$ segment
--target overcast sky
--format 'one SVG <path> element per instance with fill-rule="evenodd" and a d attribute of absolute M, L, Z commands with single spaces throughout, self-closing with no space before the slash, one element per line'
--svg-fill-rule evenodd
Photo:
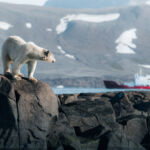
<path fill-rule="evenodd" d="M 0 0 L 0 2 L 12 3 L 19 4 L 25 4 L 38 5 L 42 5 L 48 0 Z"/>
<path fill-rule="evenodd" d="M 0 0 L 0 2 L 12 3 L 17 4 L 24 4 L 37 5 L 41 6 L 48 0 Z M 150 1 L 150 0 L 130 0 L 130 3 L 133 4 L 141 3 L 146 1 Z"/>

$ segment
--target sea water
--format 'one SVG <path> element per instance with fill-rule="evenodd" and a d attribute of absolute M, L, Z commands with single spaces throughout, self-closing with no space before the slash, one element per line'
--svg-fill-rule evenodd
<path fill-rule="evenodd" d="M 77 88 L 71 87 L 73 88 L 67 87 L 69 88 L 52 88 L 52 90 L 53 90 L 55 94 L 71 94 L 86 93 L 100 93 L 113 92 L 117 92 L 132 91 L 150 91 L 150 90 L 144 89 L 113 89 L 99 88 Z"/>

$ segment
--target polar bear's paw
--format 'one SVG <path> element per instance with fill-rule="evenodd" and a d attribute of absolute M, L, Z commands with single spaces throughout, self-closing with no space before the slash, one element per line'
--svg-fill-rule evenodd
<path fill-rule="evenodd" d="M 17 75 L 20 77 L 24 77 L 24 74 L 20 73 Z"/>
<path fill-rule="evenodd" d="M 14 78 L 17 80 L 22 80 L 22 79 L 19 75 L 15 75 Z"/>
<path fill-rule="evenodd" d="M 34 82 L 35 82 L 35 83 L 39 81 L 33 77 L 30 77 L 29 79 Z"/>

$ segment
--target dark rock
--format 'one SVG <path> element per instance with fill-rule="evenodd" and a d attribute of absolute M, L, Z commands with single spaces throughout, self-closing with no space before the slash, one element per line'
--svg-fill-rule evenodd
<path fill-rule="evenodd" d="M 58 95 L 58 97 L 60 100 L 61 104 L 67 104 L 72 102 L 83 101 L 88 101 L 86 100 L 90 101 L 94 101 L 100 99 L 101 99 L 102 94 L 100 93 L 94 94 L 88 93 L 84 94 L 86 93 L 82 93 L 80 94 L 70 94 Z"/>
<path fill-rule="evenodd" d="M 133 107 L 137 110 L 141 111 L 142 112 L 150 112 L 150 104 L 149 100 L 150 98 L 150 94 L 147 92 L 129 92 L 128 95 L 129 100 L 130 98 L 130 102 L 131 102 Z"/>
<path fill-rule="evenodd" d="M 46 137 L 50 121 L 53 117 L 58 115 L 58 102 L 57 98 L 54 94 L 50 87 L 46 84 L 41 82 L 34 83 L 25 79 L 18 81 L 10 80 L 6 77 L 0 75 L 0 148 L 3 149 L 16 149 L 14 150 L 21 149 L 37 149 L 35 150 L 47 149 L 46 144 Z"/>
<path fill-rule="evenodd" d="M 65 104 L 76 101 L 79 101 L 78 96 L 78 94 L 73 94 L 75 95 L 69 94 L 65 94 L 63 95 L 58 95 L 58 97 L 60 100 L 61 104 Z"/>
<path fill-rule="evenodd" d="M 110 103 L 111 102 L 116 114 L 117 119 L 119 117 L 121 117 L 126 116 L 134 113 L 134 109 L 131 102 L 130 101 L 127 94 L 123 92 L 119 92 L 121 93 L 118 93 L 113 97 L 110 99 Z"/>
<path fill-rule="evenodd" d="M 48 135 L 47 136 L 47 144 L 48 150 L 66 149 L 70 150 L 74 150 L 78 149 L 77 150 L 81 149 L 81 146 L 79 140 L 76 135 L 74 129 L 70 126 L 69 122 L 66 117 L 63 113 L 60 113 L 59 118 L 56 120 L 52 120 L 50 124 L 50 130 Z"/>
<path fill-rule="evenodd" d="M 124 131 L 128 137 L 130 137 L 132 140 L 133 141 L 136 143 L 141 143 L 145 136 L 148 132 L 146 121 L 146 119 L 144 118 L 138 118 L 134 117 L 133 119 L 129 120 L 128 119 L 127 125 L 124 127 Z"/>
<path fill-rule="evenodd" d="M 60 114 L 59 118 L 53 126 L 50 127 L 54 130 L 50 130 L 48 137 L 48 145 L 49 149 L 59 149 L 59 147 L 61 147 L 66 150 L 70 148 L 70 149 L 79 150 L 97 150 L 99 146 L 99 142 L 101 137 L 108 132 L 112 131 L 119 127 L 119 126 L 115 121 L 115 114 L 113 110 L 110 102 L 105 98 L 101 98 L 97 99 L 98 97 L 95 95 L 87 95 L 85 94 L 83 99 L 83 94 L 81 95 L 76 96 L 76 98 L 78 97 L 82 99 L 82 101 L 75 101 L 65 104 L 64 103 L 60 108 Z M 62 97 L 64 102 L 65 103 L 65 101 L 64 97 Z M 67 95 L 65 99 L 68 99 Z M 96 98 L 94 101 L 94 97 Z M 71 96 L 70 94 L 69 97 Z"/>
<path fill-rule="evenodd" d="M 143 139 L 141 143 L 144 147 L 148 150 L 150 149 L 150 117 L 149 115 L 146 119 L 147 127 L 148 132 L 147 133 Z"/>
<path fill-rule="evenodd" d="M 132 140 L 133 139 L 129 137 L 125 134 L 123 134 L 125 133 L 121 131 L 123 130 L 119 130 L 119 129 L 115 131 L 110 133 L 111 134 L 107 135 L 107 143 L 106 150 L 146 150 L 139 144 L 141 143 L 136 143 L 136 142 Z"/>
<path fill-rule="evenodd" d="M 141 143 L 143 146 L 144 147 L 148 150 L 150 150 L 150 133 L 147 133 L 143 139 L 143 141 Z"/>
<path fill-rule="evenodd" d="M 142 110 L 134 106 L 142 103 L 147 104 L 150 96 L 150 93 L 146 92 L 119 92 L 117 93 L 109 93 L 101 94 L 103 93 L 93 94 L 80 94 L 60 95 L 58 96 L 61 102 L 59 119 L 54 123 L 53 127 L 54 131 L 49 131 L 49 135 L 47 139 L 49 144 L 49 148 L 51 149 L 55 147 L 56 150 L 62 149 L 65 150 L 69 149 L 78 150 L 128 150 L 145 150 L 149 150 L 150 146 L 149 141 L 150 143 L 150 120 L 148 115 L 149 105 L 141 105 L 146 113 L 142 113 Z M 51 138 L 56 139 L 57 144 L 53 144 Z M 62 127 L 62 129 L 59 128 Z"/>

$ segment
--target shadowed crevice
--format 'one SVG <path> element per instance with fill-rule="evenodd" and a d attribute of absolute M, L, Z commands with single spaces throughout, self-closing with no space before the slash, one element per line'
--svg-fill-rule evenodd
<path fill-rule="evenodd" d="M 17 113 L 17 121 L 18 131 L 18 135 L 19 147 L 20 150 L 20 138 L 21 140 L 20 131 L 20 124 L 19 119 L 20 121 L 19 112 L 19 108 L 18 103 L 20 98 L 20 94 L 16 91 L 15 92 L 16 101 Z"/>
<path fill-rule="evenodd" d="M 7 96 L 1 94 L 0 97 L 0 128 L 4 129 L 4 130 L 12 128 L 16 128 L 15 119 L 13 114 L 12 109 L 9 103 Z"/>

